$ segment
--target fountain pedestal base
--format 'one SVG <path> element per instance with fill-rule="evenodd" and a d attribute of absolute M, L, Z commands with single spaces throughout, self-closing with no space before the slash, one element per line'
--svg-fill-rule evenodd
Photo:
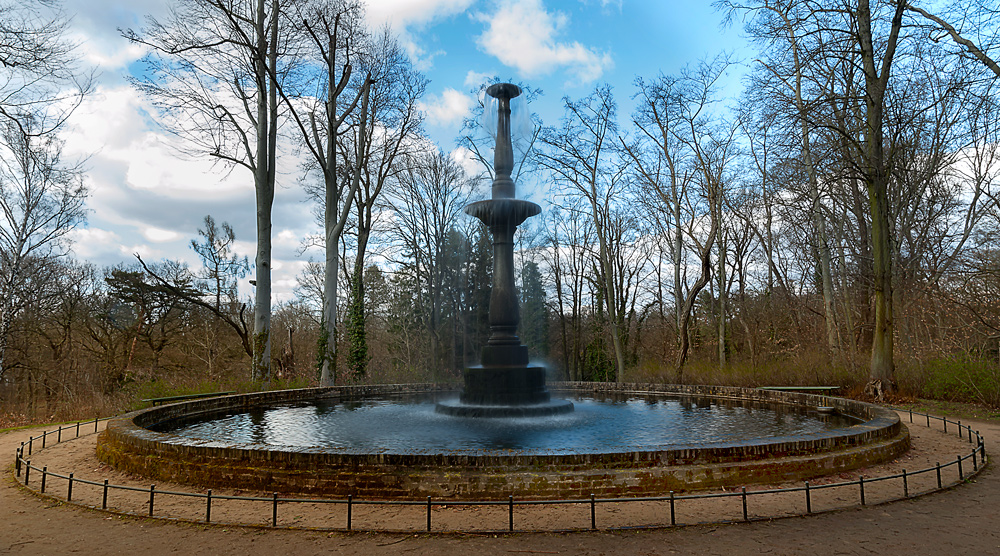
<path fill-rule="evenodd" d="M 486 346 L 483 350 L 483 361 L 487 364 L 466 368 L 464 374 L 464 389 L 458 401 L 438 403 L 435 411 L 449 415 L 472 417 L 520 417 L 554 415 L 573 411 L 573 404 L 566 400 L 552 400 L 545 386 L 545 367 L 518 364 L 522 358 L 527 360 L 527 349 L 523 346 Z"/>

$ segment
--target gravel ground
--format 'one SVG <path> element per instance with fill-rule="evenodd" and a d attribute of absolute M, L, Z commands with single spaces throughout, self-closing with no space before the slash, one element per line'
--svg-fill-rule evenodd
<path fill-rule="evenodd" d="M 429 553 L 466 555 L 476 551 L 492 554 L 825 554 L 895 554 L 940 556 L 974 550 L 981 554 L 1000 554 L 1000 477 L 991 466 L 967 484 L 937 494 L 886 504 L 879 502 L 901 496 L 901 483 L 887 482 L 866 486 L 867 508 L 856 507 L 858 495 L 852 488 L 813 492 L 813 510 L 832 510 L 817 515 L 771 519 L 804 511 L 802 495 L 751 496 L 749 512 L 754 522 L 644 530 L 497 534 L 486 530 L 506 528 L 506 513 L 495 509 L 450 507 L 434 509 L 435 529 L 482 528 L 483 532 L 466 534 L 364 533 L 281 530 L 184 523 L 119 516 L 72 506 L 34 495 L 17 484 L 8 463 L 0 494 L 0 553 L 29 554 L 165 554 L 190 552 L 246 555 L 249 550 L 295 554 L 336 554 Z M 849 480 L 860 474 L 869 477 L 932 466 L 936 460 L 944 463 L 971 449 L 968 443 L 918 424 L 910 425 L 914 449 L 892 463 L 830 478 L 826 482 Z M 124 476 L 102 466 L 93 456 L 93 435 L 59 444 L 33 454 L 33 463 L 91 479 L 110 479 L 112 483 L 149 486 L 139 478 Z M 517 507 L 515 524 L 535 529 L 588 527 L 589 507 Z M 599 504 L 598 524 L 644 525 L 664 522 L 664 504 Z M 687 524 L 720 518 L 738 520 L 742 517 L 739 497 L 678 504 L 678 522 Z M 395 508 L 373 509 L 356 507 L 354 526 L 420 530 L 424 514 L 409 515 Z M 308 527 L 343 526 L 341 508 L 296 504 L 282 511 L 281 524 Z M 267 522 L 270 509 L 237 502 L 214 504 L 213 521 Z M 156 512 L 199 520 L 204 518 L 204 500 L 163 497 L 157 498 Z M 988 454 L 995 453 L 1000 437 L 1000 422 L 969 421 L 985 437 Z M 42 429 L 13 431 L 0 436 L 0 454 L 13 454 L 17 444 Z M 110 504 L 118 509 L 139 512 L 148 496 L 137 495 L 133 501 L 123 495 Z M 99 489 L 74 487 L 74 500 L 99 504 Z M 933 487 L 933 474 L 909 480 L 910 493 Z M 46 489 L 64 496 L 67 481 L 53 478 Z M 157 489 L 198 491 L 175 485 L 157 485 Z M 956 479 L 954 470 L 945 472 L 945 483 Z"/>

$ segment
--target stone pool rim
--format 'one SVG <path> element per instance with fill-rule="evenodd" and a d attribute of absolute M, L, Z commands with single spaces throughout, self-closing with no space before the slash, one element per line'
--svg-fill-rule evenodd
<path fill-rule="evenodd" d="M 430 454 L 344 453 L 305 448 L 272 450 L 222 446 L 144 428 L 179 417 L 315 399 L 351 399 L 412 394 L 458 392 L 455 385 L 418 384 L 342 386 L 261 392 L 179 402 L 136 411 L 111 420 L 98 439 L 97 456 L 119 470 L 158 479 L 209 487 L 225 487 L 274 492 L 381 498 L 423 498 L 427 496 L 473 499 L 512 495 L 522 498 L 559 498 L 593 494 L 602 495 L 653 496 L 668 492 L 803 479 L 859 468 L 895 458 L 909 447 L 909 433 L 895 412 L 872 404 L 831 396 L 736 387 L 629 383 L 554 382 L 548 385 L 553 394 L 609 395 L 614 394 L 684 396 L 744 402 L 790 404 L 809 408 L 832 407 L 838 412 L 861 419 L 861 423 L 849 427 L 795 436 L 751 439 L 747 441 L 671 446 L 666 449 L 577 454 Z"/>

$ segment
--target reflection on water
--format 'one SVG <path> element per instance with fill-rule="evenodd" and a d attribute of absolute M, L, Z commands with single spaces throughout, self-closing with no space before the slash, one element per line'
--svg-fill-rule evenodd
<path fill-rule="evenodd" d="M 816 433 L 857 424 L 853 418 L 809 413 L 798 407 L 783 405 L 745 405 L 728 400 L 631 396 L 615 397 L 580 397 L 574 400 L 574 413 L 538 418 L 462 418 L 434 413 L 434 396 L 355 400 L 343 402 L 320 400 L 311 403 L 257 408 L 241 413 L 207 415 L 160 424 L 155 430 L 231 444 L 318 448 L 324 451 L 351 453 L 449 454 L 517 453 L 562 454 L 654 450 L 672 446 L 726 442 L 746 442 L 755 439 Z"/>

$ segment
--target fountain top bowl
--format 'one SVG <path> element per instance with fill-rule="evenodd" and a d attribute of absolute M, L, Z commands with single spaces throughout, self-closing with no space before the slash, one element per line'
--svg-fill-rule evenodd
<path fill-rule="evenodd" d="M 486 89 L 487 94 L 494 98 L 501 99 L 511 99 L 519 96 L 522 92 L 521 88 L 516 85 L 509 83 L 496 83 Z"/>

